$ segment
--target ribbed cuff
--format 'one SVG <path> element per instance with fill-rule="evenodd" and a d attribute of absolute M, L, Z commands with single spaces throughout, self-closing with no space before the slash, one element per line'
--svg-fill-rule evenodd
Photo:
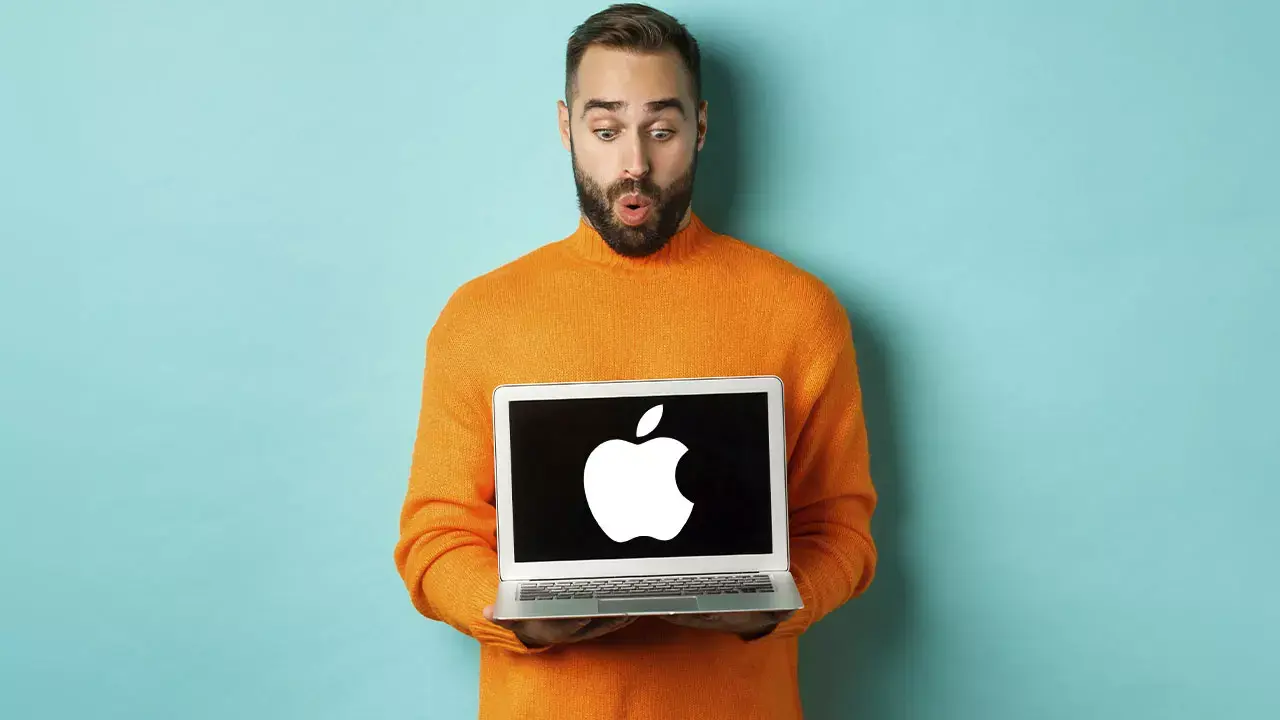
<path fill-rule="evenodd" d="M 424 576 L 423 591 L 434 611 L 432 615 L 453 625 L 483 644 L 519 654 L 533 654 L 547 651 L 547 647 L 529 648 L 512 631 L 486 619 L 484 615 L 484 608 L 494 603 L 498 573 L 496 556 L 490 549 L 473 546 L 456 549 L 441 556 Z"/>

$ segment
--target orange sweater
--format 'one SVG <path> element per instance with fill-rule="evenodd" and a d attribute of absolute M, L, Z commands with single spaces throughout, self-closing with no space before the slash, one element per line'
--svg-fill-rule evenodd
<path fill-rule="evenodd" d="M 584 220 L 572 234 L 462 286 L 447 303 L 427 340 L 421 412 L 395 560 L 416 609 L 429 618 L 445 622 L 480 641 L 480 718 L 784 719 L 801 717 L 797 678 L 797 635 L 870 584 L 876 557 L 869 526 L 877 498 L 870 478 L 861 396 L 848 318 L 835 296 L 818 279 L 767 252 L 711 231 L 693 214 L 688 225 L 654 256 L 636 260 L 615 254 Z M 491 415 L 491 390 L 502 383 L 776 374 L 785 382 L 792 570 L 806 607 L 768 636 L 748 642 L 733 634 L 687 629 L 648 617 L 601 639 L 544 650 L 529 650 L 510 632 L 482 619 L 482 609 L 494 600 L 497 578 Z"/>

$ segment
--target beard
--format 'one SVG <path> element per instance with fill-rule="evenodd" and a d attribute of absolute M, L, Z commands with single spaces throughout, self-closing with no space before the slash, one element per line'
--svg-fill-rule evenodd
<path fill-rule="evenodd" d="M 647 178 L 618 180 L 605 188 L 584 174 L 578 164 L 571 142 L 572 165 L 580 210 L 609 246 L 620 255 L 636 258 L 650 255 L 661 249 L 676 233 L 691 203 L 697 160 L 696 151 L 688 170 L 665 188 L 661 188 Z M 621 196 L 638 193 L 650 199 L 652 204 L 649 216 L 640 226 L 628 226 L 620 221 L 613 210 L 615 203 Z"/>

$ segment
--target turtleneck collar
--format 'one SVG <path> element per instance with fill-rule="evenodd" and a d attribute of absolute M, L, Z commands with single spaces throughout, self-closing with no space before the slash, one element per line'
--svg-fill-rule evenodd
<path fill-rule="evenodd" d="M 660 249 L 651 255 L 633 258 L 615 252 L 585 218 L 580 216 L 578 228 L 565 241 L 566 248 L 575 255 L 590 262 L 606 266 L 619 268 L 652 266 L 657 267 L 678 263 L 692 256 L 715 235 L 694 212 L 690 211 L 689 222 Z"/>

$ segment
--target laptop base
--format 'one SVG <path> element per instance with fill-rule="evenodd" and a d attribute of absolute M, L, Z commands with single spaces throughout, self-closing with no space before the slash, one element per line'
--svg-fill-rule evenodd
<path fill-rule="evenodd" d="M 547 599 L 545 595 L 534 593 L 539 599 L 520 599 L 525 587 L 524 597 L 531 597 L 527 585 L 538 581 L 500 581 L 493 617 L 505 620 L 632 616 L 799 610 L 803 604 L 790 572 L 749 574 L 754 577 L 767 576 L 772 589 L 764 592 L 735 592 L 708 594 L 665 594 L 616 596 L 606 591 L 591 597 L 559 598 Z M 670 580 L 689 580 L 688 575 Z M 644 578 L 645 582 L 667 578 Z"/>

